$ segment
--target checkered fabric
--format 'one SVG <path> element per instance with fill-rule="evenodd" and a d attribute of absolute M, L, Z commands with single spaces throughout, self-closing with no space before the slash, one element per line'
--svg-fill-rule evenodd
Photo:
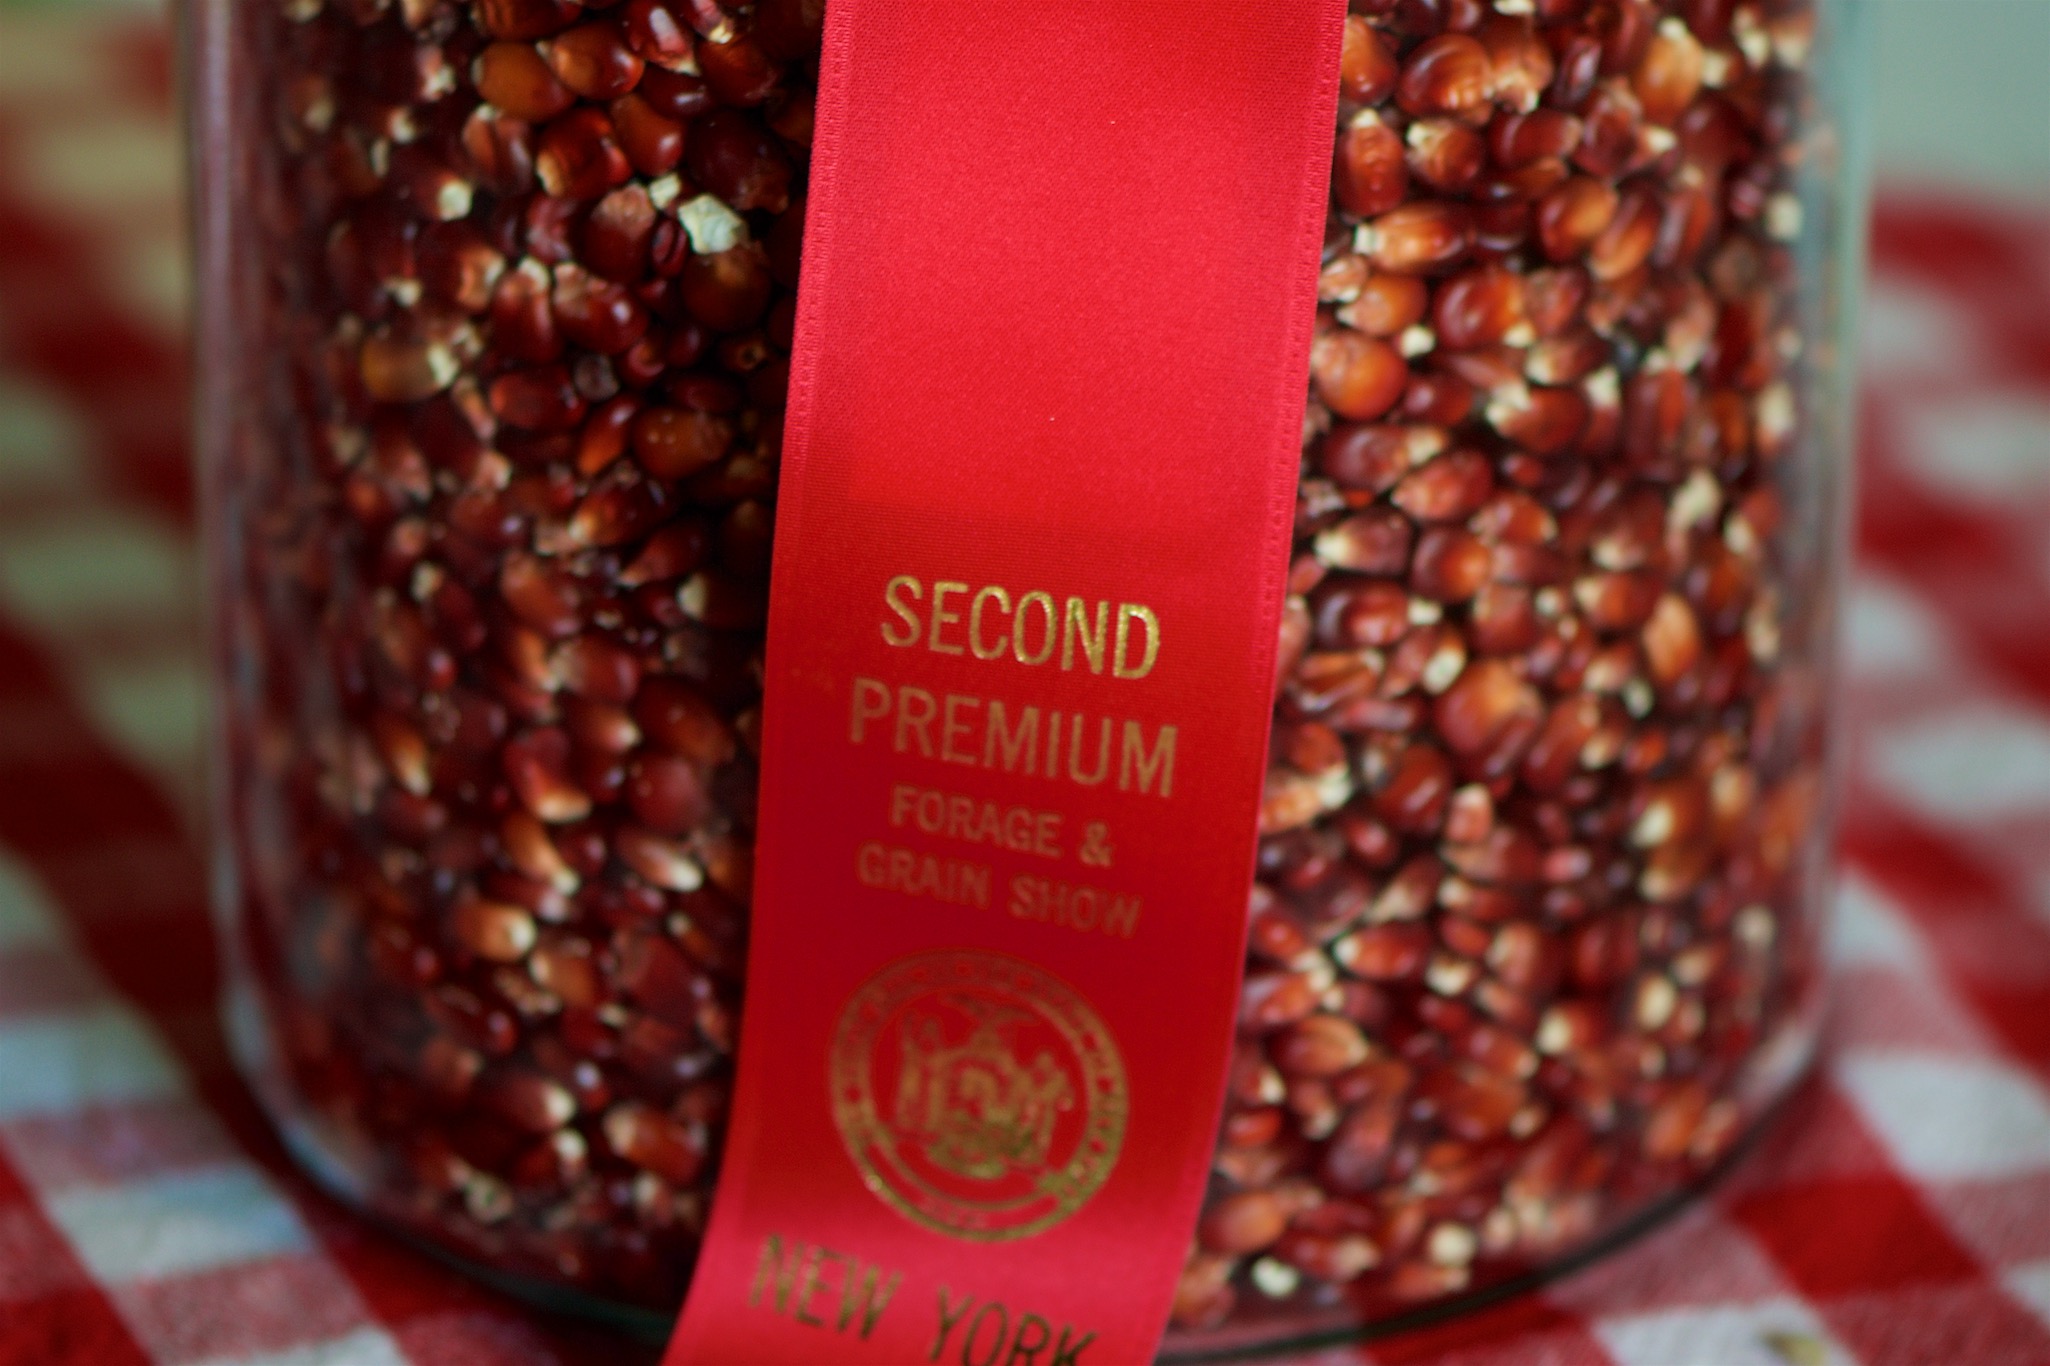
<path fill-rule="evenodd" d="M 144 22 L 57 17 L 0 17 L 0 1366 L 624 1363 L 655 1353 L 505 1302 L 366 1229 L 296 1176 L 227 1065 L 212 1011 L 218 973 L 207 916 L 194 775 L 201 688 L 194 647 L 190 486 L 182 428 L 177 166 L 163 36 Z M 2050 1363 L 2050 632 L 2050 216 L 1898 197 L 1881 202 L 1868 313 L 1861 577 L 1851 597 L 1851 796 L 1837 934 L 1837 1000 L 1826 1066 L 1738 1172 L 1662 1228 L 1573 1277 L 1429 1331 L 1295 1359 L 1307 1362 L 1810 1366 L 1819 1363 Z"/>

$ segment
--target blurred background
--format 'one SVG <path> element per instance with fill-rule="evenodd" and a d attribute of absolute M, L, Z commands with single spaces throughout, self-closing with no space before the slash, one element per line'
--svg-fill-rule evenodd
<path fill-rule="evenodd" d="M 2050 198 L 2050 83 L 2043 78 L 2050 62 L 2050 0 L 1861 0 L 1871 11 L 1875 28 L 1873 124 L 1880 172 L 1891 183 L 2045 201 Z"/>
<path fill-rule="evenodd" d="M 1463 1362 L 2050 1363 L 2050 0 L 1851 0 L 1870 12 L 1878 209 L 1866 317 L 1859 581 L 1849 597 L 1851 790 L 1838 940 L 1841 1015 L 1829 1074 L 1756 1161 L 1837 1197 L 1805 1204 L 1753 1179 L 1548 1297 L 1462 1322 Z M 179 149 L 161 8 L 143 0 L 0 0 L 0 1366 L 133 1362 L 331 1366 L 620 1360 L 618 1346 L 524 1314 L 365 1234 L 298 1182 L 219 1058 L 206 951 L 205 877 L 197 848 L 199 685 L 190 473 L 183 429 L 186 303 Z M 112 1125 L 72 1102 L 102 1094 L 166 1099 L 136 1127 Z M 37 1021 L 79 1011 L 91 1029 L 60 1036 Z"/>

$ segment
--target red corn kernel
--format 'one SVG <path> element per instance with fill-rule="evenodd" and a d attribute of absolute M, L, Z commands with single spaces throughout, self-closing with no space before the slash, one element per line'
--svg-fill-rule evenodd
<path fill-rule="evenodd" d="M 570 777 L 570 748 L 568 737 L 558 729 L 548 728 L 525 733 L 507 741 L 503 753 L 504 774 L 523 805 L 534 817 L 550 825 L 582 820 L 592 809 L 591 800 Z"/>
<path fill-rule="evenodd" d="M 1469 601 L 1485 586 L 1491 576 L 1492 558 L 1486 546 L 1470 533 L 1456 528 L 1433 528 L 1418 542 L 1411 580 L 1421 594 L 1437 602 L 1450 605 Z"/>
<path fill-rule="evenodd" d="M 514 118 L 534 123 L 544 123 L 571 108 L 576 96 L 557 79 L 550 66 L 530 42 L 500 42 L 485 48 L 473 65 L 473 81 L 484 100 Z"/>
<path fill-rule="evenodd" d="M 671 834 L 685 834 L 699 824 L 712 812 L 709 796 L 697 769 L 678 756 L 655 754 L 637 757 L 629 767 L 625 795 L 637 817 L 654 831 Z"/>
<path fill-rule="evenodd" d="M 1573 115 L 1552 108 L 1539 108 L 1526 113 L 1500 113 L 1490 124 L 1488 136 L 1489 149 L 1499 166 L 1511 170 L 1570 155 L 1584 136 L 1581 121 Z"/>
<path fill-rule="evenodd" d="M 1583 254 L 1610 226 L 1617 215 L 1619 198 L 1615 190 L 1606 184 L 1589 176 L 1576 177 L 1545 196 L 1538 209 L 1537 227 L 1540 243 L 1547 258 L 1557 263 L 1572 260 Z"/>
<path fill-rule="evenodd" d="M 583 8 L 572 0 L 478 0 L 476 8 L 479 26 L 489 37 L 525 41 L 542 38 L 565 28 L 583 15 Z"/>
<path fill-rule="evenodd" d="M 460 372 L 459 364 L 448 347 L 440 343 L 379 333 L 365 340 L 360 353 L 360 373 L 365 392 L 379 402 L 406 403 L 422 401 L 447 388 Z"/>
<path fill-rule="evenodd" d="M 1373 336 L 1392 338 L 1421 321 L 1427 311 L 1430 296 L 1428 286 L 1414 276 L 1382 272 L 1369 275 L 1359 287 L 1358 296 L 1340 312 L 1340 320 L 1348 326 Z"/>
<path fill-rule="evenodd" d="M 645 62 L 628 45 L 619 28 L 610 22 L 585 23 L 561 33 L 545 45 L 548 65 L 560 84 L 584 99 L 601 102 L 612 100 L 630 92 L 639 83 Z"/>
<path fill-rule="evenodd" d="M 511 426 L 537 430 L 566 430 L 578 425 L 586 410 L 585 401 L 572 384 L 568 371 L 560 364 L 533 369 L 507 372 L 493 381 L 490 390 L 490 406 L 495 417 Z"/>
<path fill-rule="evenodd" d="M 825 0 L 759 0 L 756 10 L 755 38 L 770 57 L 777 61 L 791 61 L 816 52 L 820 44 L 824 23 Z"/>
<path fill-rule="evenodd" d="M 635 93 L 647 102 L 650 108 L 663 117 L 679 122 L 687 123 L 710 110 L 715 103 L 701 76 L 685 72 L 668 70 L 658 65 L 646 67 Z"/>
<path fill-rule="evenodd" d="M 1400 70 L 1386 45 L 1364 17 L 1350 14 L 1346 20 L 1341 50 L 1340 71 L 1340 92 L 1343 99 L 1365 105 L 1378 105 L 1393 92 Z"/>
<path fill-rule="evenodd" d="M 1368 980 L 1386 982 L 1420 981 L 1433 947 L 1430 931 L 1420 923 L 1375 925 L 1337 940 L 1331 946 L 1333 956 L 1346 971 Z"/>
<path fill-rule="evenodd" d="M 599 201 L 586 220 L 579 236 L 579 259 L 596 273 L 618 283 L 632 283 L 645 273 L 657 216 L 645 188 L 637 184 L 616 189 Z"/>
<path fill-rule="evenodd" d="M 1474 183 L 1486 165 L 1488 153 L 1483 137 L 1473 129 L 1455 121 L 1440 119 L 1425 119 L 1411 123 L 1405 138 L 1408 166 L 1417 179 L 1440 193 L 1455 194 L 1464 191 Z"/>
<path fill-rule="evenodd" d="M 1271 1245 L 1287 1228 L 1287 1211 L 1271 1192 L 1249 1191 L 1228 1196 L 1207 1209 L 1198 1232 L 1199 1241 L 1206 1247 L 1234 1255 L 1250 1254 Z"/>
<path fill-rule="evenodd" d="M 513 962 L 523 958 L 535 943 L 536 931 L 533 919 L 527 911 L 516 906 L 473 898 L 457 905 L 453 921 L 455 939 L 468 951 L 484 959 L 501 962 Z"/>
<path fill-rule="evenodd" d="M 1529 17 L 1496 14 L 1481 25 L 1478 36 L 1488 58 L 1491 97 L 1511 110 L 1526 113 L 1535 109 L 1547 87 L 1553 82 L 1556 72 L 1553 52 Z"/>
<path fill-rule="evenodd" d="M 1587 256 L 1589 271 L 1599 281 L 1613 281 L 1626 276 L 1643 264 L 1657 241 L 1660 217 L 1658 204 L 1648 191 L 1632 190 L 1624 194 L 1617 205 L 1614 217 L 1589 246 Z"/>
<path fill-rule="evenodd" d="M 1342 209 L 1363 219 L 1387 212 L 1403 202 L 1409 182 L 1403 139 L 1371 110 L 1363 110 L 1349 123 L 1340 137 L 1333 177 L 1334 192 Z"/>
<path fill-rule="evenodd" d="M 1381 215 L 1362 229 L 1363 243 L 1375 267 L 1403 274 L 1430 274 L 1454 265 L 1465 256 L 1472 242 L 1473 218 L 1471 211 L 1461 205 L 1444 201 L 1410 202 Z"/>
<path fill-rule="evenodd" d="M 551 300 L 556 324 L 569 341 L 601 355 L 614 355 L 627 349 L 645 333 L 649 325 L 648 313 L 622 285 L 601 279 L 574 265 L 566 264 L 555 268 Z"/>
<path fill-rule="evenodd" d="M 535 170 L 548 195 L 567 200 L 593 200 L 630 178 L 633 168 L 617 141 L 613 125 L 603 111 L 582 106 L 549 123 L 542 132 L 535 159 Z"/>
<path fill-rule="evenodd" d="M 1408 519 L 1392 509 L 1376 508 L 1339 522 L 1318 534 L 1314 542 L 1317 560 L 1332 567 L 1368 575 L 1393 575 L 1401 573 L 1408 564 L 1415 530 Z"/>
<path fill-rule="evenodd" d="M 1311 364 L 1318 396 L 1336 415 L 1356 421 L 1367 421 L 1382 415 L 1398 401 L 1408 377 L 1407 366 L 1400 354 L 1385 341 L 1343 328 L 1324 332 L 1313 345 Z"/>
<path fill-rule="evenodd" d="M 781 73 L 762 48 L 749 37 L 738 36 L 726 41 L 712 41 L 702 44 L 698 51 L 698 61 L 708 87 L 726 105 L 751 108 L 765 103 L 776 90 Z"/>
<path fill-rule="evenodd" d="M 1644 56 L 1632 74 L 1632 85 L 1647 119 L 1658 124 L 1671 124 L 1691 103 L 1701 87 L 1705 64 L 1703 47 L 1684 22 L 1670 16 L 1660 21 Z"/>
<path fill-rule="evenodd" d="M 629 0 L 623 9 L 622 24 L 624 37 L 629 48 L 649 65 L 684 71 L 694 59 L 696 41 L 688 26 L 665 0 Z"/>
<path fill-rule="evenodd" d="M 1343 424 L 1334 428 L 1321 447 L 1320 462 L 1323 471 L 1339 483 L 1378 494 L 1394 487 L 1409 471 L 1439 454 L 1447 443 L 1443 430 L 1425 426 Z"/>
<path fill-rule="evenodd" d="M 1493 475 L 1484 456 L 1469 450 L 1456 450 L 1434 459 L 1400 480 L 1391 496 L 1396 505 L 1422 522 L 1460 522 L 1481 508 L 1493 490 Z"/>
<path fill-rule="evenodd" d="M 1494 72 L 1487 50 L 1474 38 L 1459 34 L 1446 34 L 1426 41 L 1405 59 L 1396 90 L 1397 101 L 1406 112 L 1419 117 L 1466 114 L 1485 107 L 1493 93 Z"/>
<path fill-rule="evenodd" d="M 650 408 L 637 415 L 632 428 L 632 447 L 637 461 L 656 479 L 682 479 L 722 459 L 731 444 L 732 430 L 723 419 L 704 413 L 672 408 Z"/>
<path fill-rule="evenodd" d="M 708 256 L 693 254 L 686 260 L 678 280 L 679 292 L 692 317 L 712 332 L 734 332 L 755 323 L 765 310 L 773 287 L 766 256 L 759 243 L 748 243 Z"/>
<path fill-rule="evenodd" d="M 1493 345 L 1504 340 L 1511 330 L 1525 322 L 1523 277 L 1501 267 L 1492 265 L 1471 270 L 1449 280 L 1438 288 L 1433 304 L 1432 321 L 1439 345 L 1459 350 Z"/>
<path fill-rule="evenodd" d="M 686 140 L 684 123 L 660 113 L 642 94 L 636 93 L 613 102 L 608 109 L 619 145 L 636 172 L 645 177 L 658 178 L 675 169 L 681 162 Z"/>

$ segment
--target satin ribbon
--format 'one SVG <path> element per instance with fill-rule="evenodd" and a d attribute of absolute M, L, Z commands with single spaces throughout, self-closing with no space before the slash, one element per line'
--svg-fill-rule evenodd
<path fill-rule="evenodd" d="M 753 927 L 734 1110 L 707 1240 L 669 1362 L 1134 1362 L 1156 1350 L 1205 1186 L 1232 1038 L 1330 166 L 1343 0 L 1125 0 L 1015 5 L 939 0 L 835 0 L 828 17 L 772 584 Z"/>

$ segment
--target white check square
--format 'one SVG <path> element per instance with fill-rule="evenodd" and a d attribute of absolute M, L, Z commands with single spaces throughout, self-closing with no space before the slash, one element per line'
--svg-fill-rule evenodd
<path fill-rule="evenodd" d="M 1995 1059 L 1939 1054 L 1852 1053 L 1837 1064 L 1838 1081 L 1907 1173 L 1920 1180 L 1962 1180 L 1997 1178 L 2050 1169 L 2050 1104 L 2029 1076 Z"/>
<path fill-rule="evenodd" d="M 2010 1293 L 2027 1306 L 2046 1324 L 2050 1324 L 2050 1261 L 2042 1261 L 2009 1270 L 2003 1278 Z"/>
<path fill-rule="evenodd" d="M 1854 869 L 1848 867 L 1841 873 L 1832 916 L 1830 954 L 1836 964 L 1880 966 L 1915 975 L 1925 970 L 1928 958 L 1918 936 L 1889 897 Z"/>
<path fill-rule="evenodd" d="M 202 1364 L 206 1366 L 413 1366 L 389 1335 L 379 1328 L 365 1327 L 341 1337 L 278 1352 L 255 1355 L 240 1355 Z"/>
<path fill-rule="evenodd" d="M 139 1100 L 174 1095 L 184 1088 L 180 1071 L 152 1030 L 131 1010 L 112 1004 L 92 1009 L 0 1021 L 0 1120 L 76 1109 L 93 1104 Z"/>
<path fill-rule="evenodd" d="M 0 848 L 0 950 L 23 944 L 47 945 L 60 939 L 57 920 L 42 889 L 31 873 L 4 848 Z"/>
<path fill-rule="evenodd" d="M 1601 1320 L 1594 1326 L 1597 1334 L 1619 1366 L 1791 1366 L 1856 1366 L 1856 1359 L 1835 1342 L 1811 1309 L 1795 1299 L 1780 1297 L 1751 1304 L 1677 1310 Z"/>
<path fill-rule="evenodd" d="M 1873 773 L 1895 797 L 1912 808 L 1949 822 L 2050 812 L 2050 723 L 2037 713 L 2003 703 L 1983 702 L 1892 728 L 1871 738 Z"/>
<path fill-rule="evenodd" d="M 47 1210 L 99 1282 L 109 1284 L 179 1275 L 311 1248 L 312 1238 L 298 1215 L 254 1166 L 236 1165 L 189 1171 L 117 1186 L 79 1188 L 46 1199 Z"/>

